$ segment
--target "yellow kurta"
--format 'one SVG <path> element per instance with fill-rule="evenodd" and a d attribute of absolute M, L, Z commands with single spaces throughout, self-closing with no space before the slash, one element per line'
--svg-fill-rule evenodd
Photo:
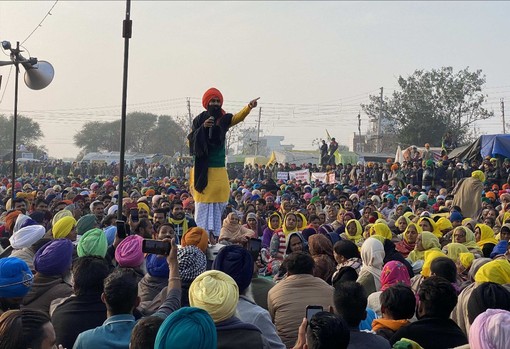
<path fill-rule="evenodd" d="M 196 202 L 203 203 L 213 203 L 228 202 L 230 194 L 230 189 L 228 176 L 225 166 L 221 167 L 208 167 L 208 182 L 206 187 L 201 194 L 194 189 L 194 166 L 190 172 L 190 192 Z M 230 126 L 231 127 L 243 121 L 251 111 L 251 106 L 245 106 L 244 108 L 233 116 Z"/>

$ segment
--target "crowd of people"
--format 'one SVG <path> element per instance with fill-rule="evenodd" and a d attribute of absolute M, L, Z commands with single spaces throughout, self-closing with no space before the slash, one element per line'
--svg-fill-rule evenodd
<path fill-rule="evenodd" d="M 0 190 L 3 200 L 0 265 L 0 348 L 128 348 L 240 348 L 430 348 L 506 348 L 510 327 L 510 269 L 508 243 L 510 239 L 510 187 L 503 175 L 492 176 L 495 167 L 502 175 L 509 162 L 486 159 L 480 164 L 456 164 L 464 174 L 451 183 L 436 174 L 449 164 L 423 161 L 423 168 L 433 167 L 436 173 L 433 182 L 413 183 L 410 167 L 395 163 L 328 167 L 327 171 L 337 171 L 335 184 L 274 180 L 272 174 L 247 168 L 230 180 L 228 202 L 223 212 L 221 227 L 215 232 L 197 225 L 196 204 L 189 188 L 189 177 L 147 177 L 127 176 L 122 196 L 117 190 L 117 176 L 22 176 L 12 186 L 6 178 Z M 143 254 L 144 238 L 171 242 L 170 255 Z M 122 200 L 123 215 L 128 236 L 119 235 L 117 220 L 118 200 Z M 317 306 L 324 311 L 304 319 L 307 306 Z M 269 168 L 297 168 L 278 164 Z"/>
<path fill-rule="evenodd" d="M 445 348 L 506 349 L 510 335 L 510 202 L 509 159 L 485 158 L 482 163 L 457 163 L 446 158 L 436 159 L 430 151 L 412 152 L 407 162 L 335 164 L 336 141 L 322 149 L 322 165 L 302 164 L 301 169 L 327 172 L 326 182 L 278 179 L 282 173 L 300 168 L 294 164 L 270 164 L 227 169 L 225 139 L 229 128 L 243 121 L 257 105 L 257 97 L 235 114 L 223 111 L 223 95 L 215 88 L 207 89 L 201 102 L 205 110 L 194 118 L 188 139 L 193 162 L 180 164 L 179 171 L 159 164 L 131 166 L 121 188 L 116 172 L 75 163 L 69 168 L 28 172 L 12 182 L 4 177 L 0 186 L 2 205 L 0 232 L 0 349 L 98 348 L 257 349 L 263 348 L 328 349 Z"/>

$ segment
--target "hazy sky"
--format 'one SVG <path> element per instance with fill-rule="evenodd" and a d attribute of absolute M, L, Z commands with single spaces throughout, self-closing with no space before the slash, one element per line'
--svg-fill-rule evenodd
<path fill-rule="evenodd" d="M 261 125 L 264 135 L 284 135 L 286 144 L 295 144 L 297 149 L 312 149 L 312 139 L 325 137 L 325 128 L 343 144 L 351 145 L 353 132 L 357 131 L 357 115 L 360 103 L 368 101 L 368 93 L 377 94 L 382 86 L 386 93 L 392 93 L 399 75 L 407 76 L 417 69 L 428 69 L 451 65 L 457 70 L 465 68 L 482 69 L 487 77 L 488 108 L 495 111 L 496 117 L 480 124 L 481 132 L 502 133 L 499 99 L 505 97 L 510 118 L 509 19 L 510 3 L 506 2 L 276 2 L 198 2 L 132 1 L 133 36 L 130 43 L 128 111 L 144 111 L 158 114 L 181 115 L 186 113 L 186 97 L 190 97 L 194 114 L 201 112 L 201 96 L 208 87 L 215 86 L 223 92 L 226 110 L 234 112 L 254 97 L 261 97 L 262 116 Z M 39 122 L 45 135 L 44 143 L 54 157 L 74 157 L 78 152 L 71 139 L 86 121 L 120 119 L 123 51 L 122 24 L 125 14 L 125 1 L 59 1 L 41 26 L 23 45 L 31 55 L 52 62 L 56 72 L 54 82 L 44 90 L 33 91 L 20 84 L 19 112 Z M 0 40 L 24 41 L 52 6 L 55 1 L 0 1 Z M 0 95 L 5 94 L 0 104 L 0 113 L 11 114 L 13 109 L 14 75 L 6 82 L 10 67 L 0 67 L 3 80 Z M 255 126 L 257 117 L 255 111 L 245 122 Z M 362 114 L 362 130 L 368 128 L 368 118 Z M 0 60 L 10 59 L 0 54 Z"/>

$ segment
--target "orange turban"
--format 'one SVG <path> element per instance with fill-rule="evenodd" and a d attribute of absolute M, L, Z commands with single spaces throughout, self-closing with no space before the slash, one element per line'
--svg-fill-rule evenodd
<path fill-rule="evenodd" d="M 22 212 L 18 210 L 16 210 L 9 213 L 5 216 L 5 224 L 6 230 L 12 233 L 13 228 L 19 214 L 20 215 Z"/>
<path fill-rule="evenodd" d="M 496 199 L 496 196 L 494 192 L 488 192 L 484 194 L 486 195 L 485 196 L 488 198 Z"/>
<path fill-rule="evenodd" d="M 181 240 L 181 244 L 183 247 L 186 246 L 193 245 L 197 247 L 205 253 L 207 249 L 208 245 L 208 235 L 206 231 L 202 228 L 198 227 L 194 227 L 189 229 L 183 236 Z"/>
<path fill-rule="evenodd" d="M 398 170 L 399 166 L 397 164 L 393 164 L 392 166 L 391 164 L 391 170 L 394 171 Z"/>
<path fill-rule="evenodd" d="M 155 190 L 153 189 L 149 189 L 145 192 L 146 196 L 154 196 L 155 194 Z"/>
<path fill-rule="evenodd" d="M 220 102 L 220 106 L 224 105 L 223 104 L 223 97 L 221 93 L 218 89 L 214 88 L 209 88 L 204 94 L 202 100 L 202 104 L 205 109 L 207 109 L 209 104 L 210 100 L 215 97 L 219 98 Z"/>

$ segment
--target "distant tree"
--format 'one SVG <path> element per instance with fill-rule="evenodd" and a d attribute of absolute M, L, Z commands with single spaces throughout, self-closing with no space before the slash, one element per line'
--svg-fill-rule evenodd
<path fill-rule="evenodd" d="M 452 133 L 453 142 L 460 145 L 472 139 L 474 135 L 471 127 L 476 121 L 488 119 L 493 116 L 493 112 L 489 112 L 483 106 L 487 99 L 487 95 L 482 92 L 486 80 L 480 69 L 470 73 L 469 67 L 455 73 L 452 67 L 443 67 L 439 69 L 433 69 L 429 71 L 417 70 L 407 78 L 401 76 L 397 79 L 400 90 L 394 91 L 391 97 L 386 97 L 382 106 L 385 123 L 383 127 L 383 131 L 393 130 L 397 135 L 399 142 L 406 145 L 414 144 L 419 145 L 429 143 L 433 146 L 441 146 L 441 139 L 448 130 Z M 378 119 L 380 112 L 380 97 L 372 95 L 369 103 L 360 105 L 370 117 Z"/>
<path fill-rule="evenodd" d="M 43 136 L 39 123 L 27 117 L 18 114 L 17 121 L 17 130 L 16 143 L 18 148 L 22 144 L 26 146 L 35 146 L 36 144 Z M 3 115 L 0 115 L 0 149 L 12 149 L 13 125 L 13 115 L 7 117 Z"/>
<path fill-rule="evenodd" d="M 134 112 L 127 115 L 126 124 L 126 151 L 146 153 L 158 153 L 172 155 L 178 151 L 182 153 L 185 145 L 185 139 L 186 133 L 182 127 L 168 115 L 157 115 L 149 113 Z M 85 124 L 79 132 L 74 135 L 74 142 L 84 153 L 102 151 L 120 151 L 120 119 L 112 122 L 89 122 Z"/>

